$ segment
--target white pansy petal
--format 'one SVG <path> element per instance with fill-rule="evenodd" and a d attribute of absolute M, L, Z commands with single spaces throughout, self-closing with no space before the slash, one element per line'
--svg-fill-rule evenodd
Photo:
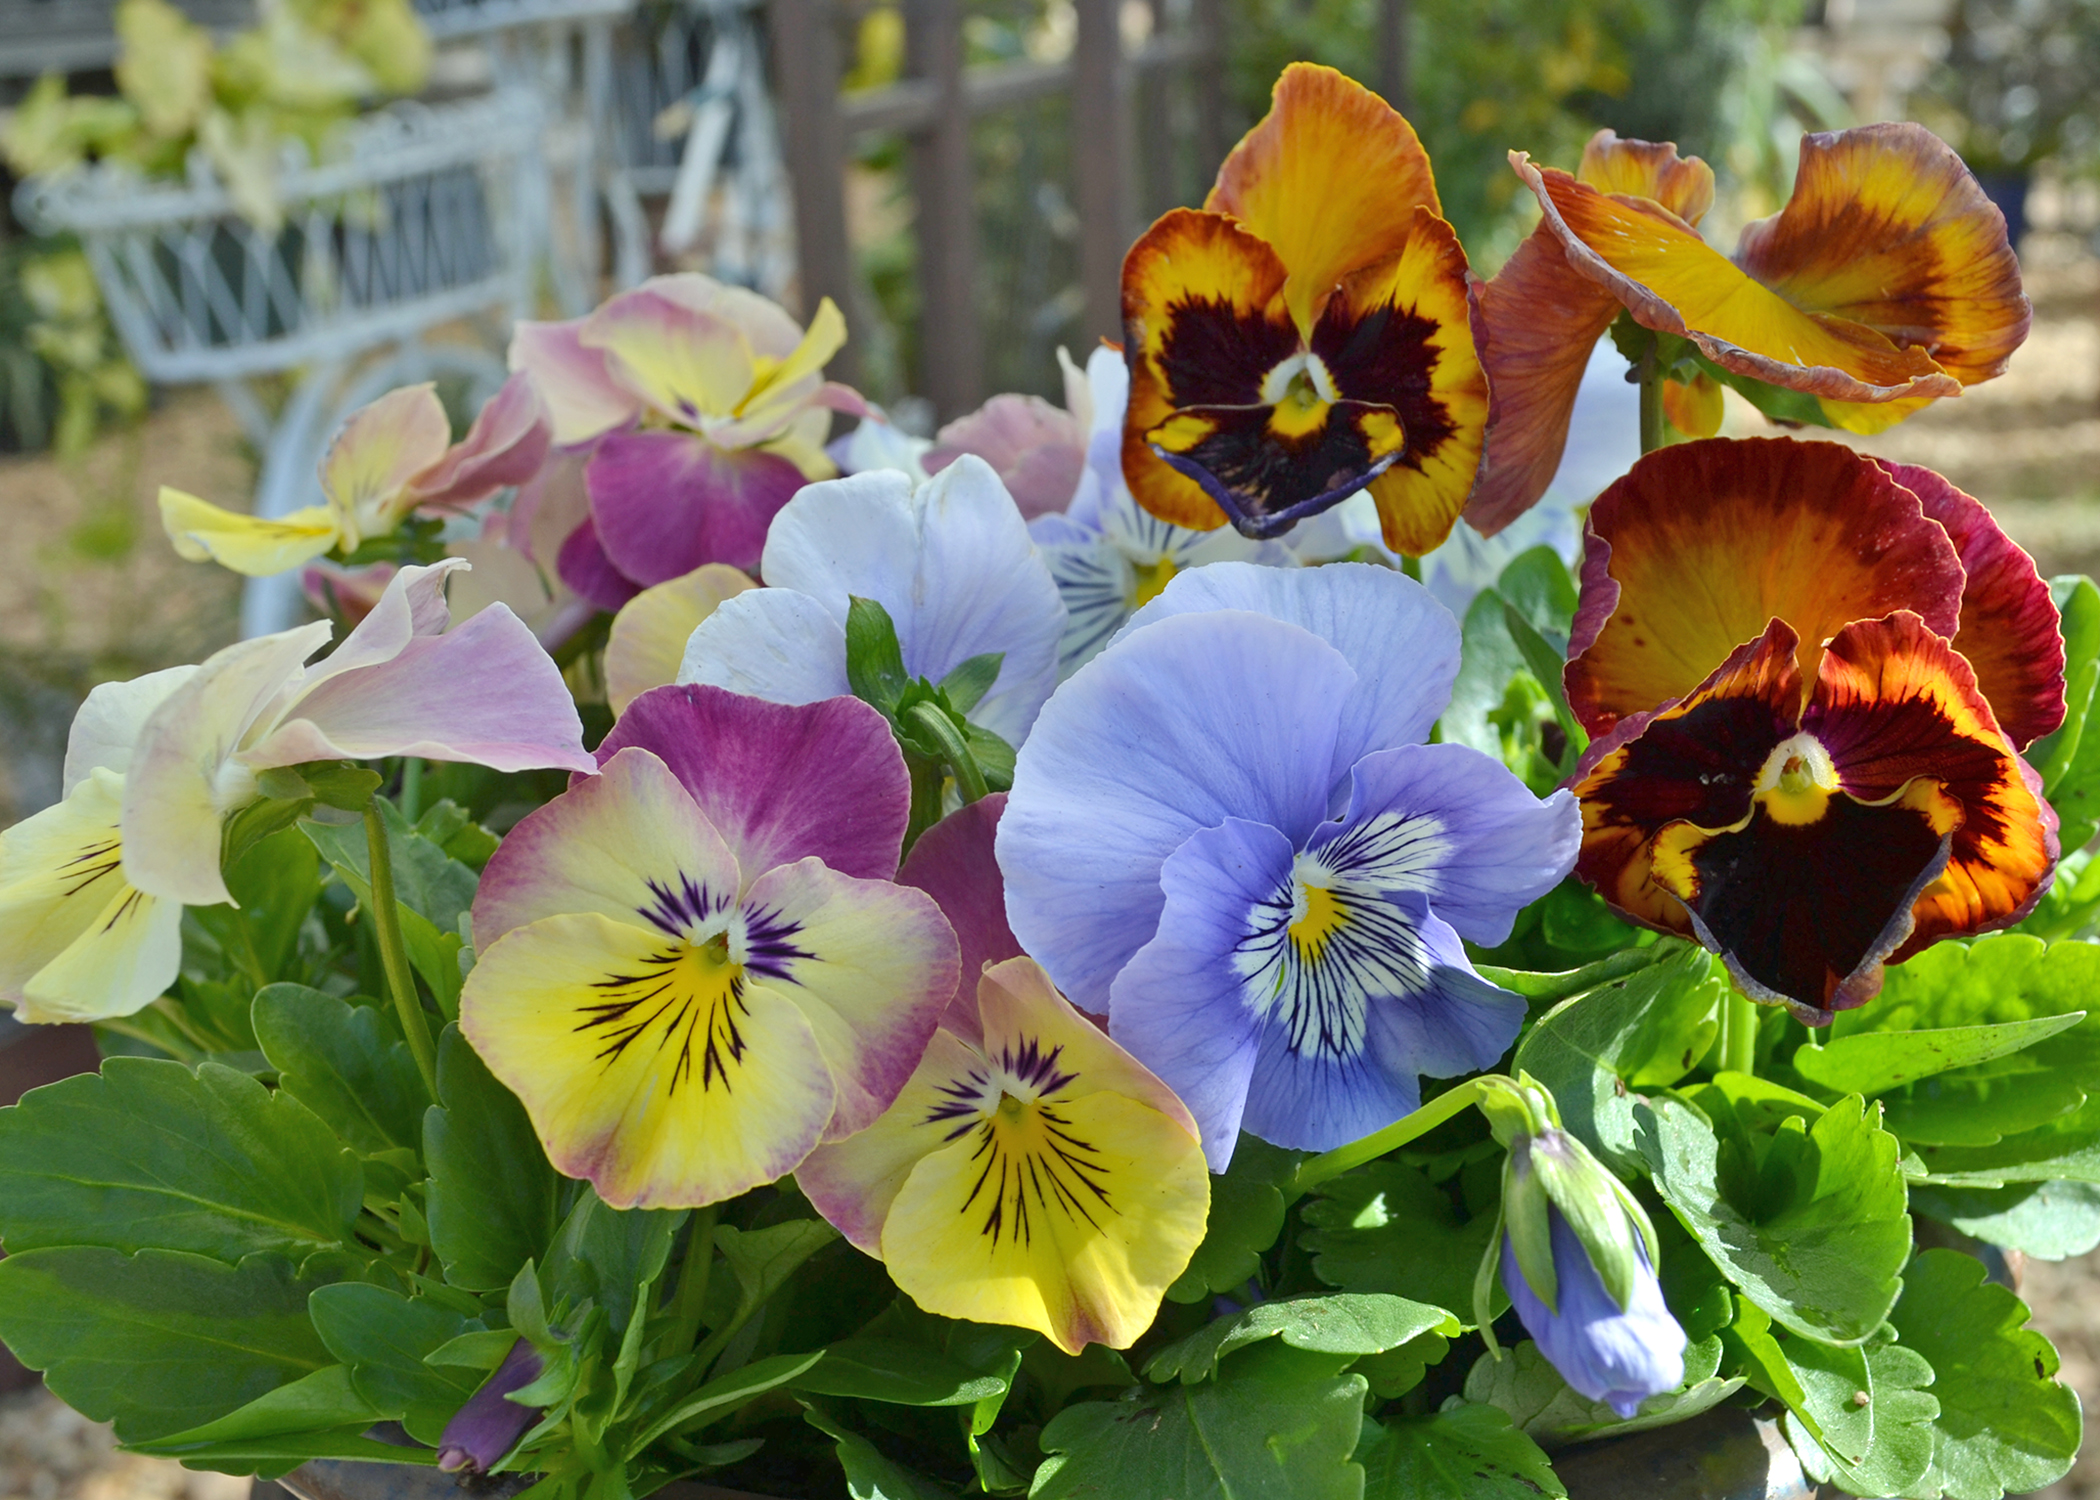
<path fill-rule="evenodd" d="M 843 624 L 812 596 L 786 588 L 758 588 L 725 601 L 691 633 L 677 677 L 678 684 L 704 684 L 779 703 L 804 704 L 849 694 Z"/>
<path fill-rule="evenodd" d="M 912 622 L 912 583 L 920 547 L 911 480 L 898 471 L 881 469 L 804 486 L 781 508 L 771 523 L 762 557 L 761 576 L 768 587 L 796 591 L 815 599 L 843 626 L 852 596 L 871 598 L 885 605 L 904 640 Z"/>
<path fill-rule="evenodd" d="M 195 665 L 183 665 L 154 672 L 126 681 L 100 684 L 91 691 L 76 714 L 67 741 L 61 795 L 69 797 L 98 766 L 121 774 L 128 770 L 136 742 L 150 712 L 199 670 Z"/>

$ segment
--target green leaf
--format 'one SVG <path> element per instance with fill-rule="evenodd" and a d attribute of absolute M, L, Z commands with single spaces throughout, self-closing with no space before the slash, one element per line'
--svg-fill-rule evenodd
<path fill-rule="evenodd" d="M 144 1444 L 132 1445 L 154 1451 L 234 1443 L 349 1427 L 360 1430 L 387 1415 L 357 1393 L 346 1365 L 334 1364 L 279 1387 L 214 1421 Z"/>
<path fill-rule="evenodd" d="M 493 1078 L 456 1026 L 448 1026 L 439 1040 L 438 1080 L 441 1104 L 425 1113 L 424 1152 L 430 1175 L 426 1210 L 432 1246 L 442 1263 L 448 1283 L 477 1292 L 507 1288 L 524 1262 L 542 1259 L 555 1231 L 557 1183 L 522 1104 Z"/>
<path fill-rule="evenodd" d="M 1496 581 L 1495 590 L 1539 632 L 1567 641 L 1578 602 L 1578 589 L 1561 557 L 1551 546 L 1540 544 L 1520 554 L 1506 565 Z"/>
<path fill-rule="evenodd" d="M 470 911 L 479 881 L 474 871 L 447 855 L 442 848 L 417 834 L 394 804 L 382 798 L 378 806 L 387 829 L 397 901 L 443 934 L 456 934 L 460 915 Z M 339 824 L 302 823 L 302 831 L 362 903 L 370 900 L 369 851 L 362 822 Z"/>
<path fill-rule="evenodd" d="M 1664 1087 L 1684 1076 L 1709 1049 L 1718 1026 L 1718 1008 L 1728 989 L 1705 951 L 1686 945 L 1658 962 L 1562 1003 L 1538 1021 L 1520 1044 L 1512 1066 L 1529 1073 L 1552 1092 L 1566 1127 L 1609 1165 L 1626 1172 L 1641 1166 L 1630 1088 Z"/>
<path fill-rule="evenodd" d="M 864 1438 L 838 1425 L 820 1410 L 806 1409 L 805 1421 L 834 1440 L 837 1454 L 845 1474 L 849 1500 L 955 1500 L 951 1491 L 894 1463 Z"/>
<path fill-rule="evenodd" d="M 963 735 L 968 751 L 984 776 L 988 789 L 994 792 L 1011 790 L 1017 753 L 1012 745 L 995 733 L 976 724 L 966 722 L 963 726 Z"/>
<path fill-rule="evenodd" d="M 2087 843 L 2100 823 L 2100 739 L 2086 734 L 2094 690 L 2087 682 L 2088 671 L 2100 658 L 2100 591 L 2090 579 L 2077 575 L 2061 575 L 2051 580 L 2051 592 L 2060 612 L 2066 655 L 2067 714 L 2063 727 L 2030 747 L 2027 759 L 2043 773 L 2046 797 L 2062 819 L 2060 838 L 2063 849 L 2076 849 Z"/>
<path fill-rule="evenodd" d="M 1863 1100 L 1848 1095 L 1808 1126 L 1797 1116 L 1786 1118 L 1769 1136 L 1731 1124 L 1725 1146 L 1712 1125 L 1684 1103 L 1667 1099 L 1640 1107 L 1641 1143 L 1657 1188 L 1682 1224 L 1742 1293 L 1790 1330 L 1830 1343 L 1858 1343 L 1880 1326 L 1901 1287 L 1896 1279 L 1910 1251 L 1910 1227 L 1896 1139 L 1878 1127 Z"/>
<path fill-rule="evenodd" d="M 423 1113 L 429 1104 L 412 1056 L 392 1016 L 373 1006 L 354 1004 L 302 985 L 279 983 L 260 990 L 253 1001 L 253 1025 L 265 1055 L 278 1072 L 280 1090 L 303 1103 L 354 1149 L 365 1154 L 419 1147 Z"/>
<path fill-rule="evenodd" d="M 961 663 L 940 680 L 938 688 L 956 710 L 966 714 L 978 704 L 996 681 L 1004 661 L 1004 652 L 993 652 L 974 656 Z"/>
<path fill-rule="evenodd" d="M 1008 1382 L 995 1376 L 984 1375 L 940 1353 L 912 1343 L 882 1338 L 854 1337 L 828 1347 L 820 1361 L 793 1382 L 796 1389 L 814 1394 L 859 1398 L 909 1406 L 960 1406 L 1003 1395 Z"/>
<path fill-rule="evenodd" d="M 238 907 L 237 921 L 246 929 L 247 941 L 261 980 L 273 979 L 283 974 L 297 951 L 298 934 L 321 889 L 319 861 L 310 843 L 288 825 L 227 863 L 224 880 Z"/>
<path fill-rule="evenodd" d="M 627 1455 L 630 1461 L 655 1441 L 669 1433 L 702 1427 L 721 1419 L 765 1392 L 790 1384 L 822 1359 L 822 1350 L 811 1353 L 771 1356 L 705 1383 L 628 1444 Z"/>
<path fill-rule="evenodd" d="M 1364 1493 L 1364 1473 L 1352 1460 L 1362 1423 L 1363 1378 L 1336 1375 L 1338 1359 L 1270 1342 L 1231 1362 L 1216 1380 L 1151 1388 L 1126 1401 L 1075 1404 L 1058 1414 L 1043 1430 L 1039 1442 L 1048 1455 L 1029 1490 L 1030 1500 L 1358 1500 Z"/>
<path fill-rule="evenodd" d="M 1176 1378 L 1188 1385 L 1213 1377 L 1221 1359 L 1244 1347 L 1275 1336 L 1292 1348 L 1353 1357 L 1395 1349 L 1424 1333 L 1459 1334 L 1460 1319 L 1448 1311 L 1387 1294 L 1339 1293 L 1264 1302 L 1215 1320 L 1196 1333 L 1158 1349 L 1145 1368 L 1145 1378 L 1160 1384 Z"/>
<path fill-rule="evenodd" d="M 2082 1106 L 2033 1129 L 2007 1134 L 1991 1144 L 1974 1146 L 1925 1146 L 1917 1151 L 1914 1175 L 1925 1182 L 1958 1187 L 1999 1187 L 2017 1183 L 2065 1180 L 2100 1182 L 2100 1098 L 2089 1097 Z"/>
<path fill-rule="evenodd" d="M 343 1460 L 369 1464 L 399 1464 L 434 1467 L 437 1457 L 435 1450 L 386 1443 L 363 1436 L 365 1428 L 348 1426 L 341 1428 L 172 1446 L 156 1442 L 123 1444 L 125 1450 L 174 1459 L 192 1467 L 239 1475 L 255 1474 L 265 1479 L 279 1478 L 311 1459 Z"/>
<path fill-rule="evenodd" d="M 338 810 L 361 813 L 382 784 L 383 778 L 375 771 L 350 761 L 308 763 L 292 768 L 299 774 L 318 802 Z"/>
<path fill-rule="evenodd" d="M 1432 1332 L 1422 1334 L 1393 1349 L 1359 1359 L 1351 1368 L 1366 1378 L 1373 1396 L 1381 1401 L 1395 1400 L 1420 1384 L 1430 1368 L 1441 1363 L 1450 1352 L 1451 1340 L 1439 1333 Z"/>
<path fill-rule="evenodd" d="M 894 718 L 904 691 L 910 680 L 904 667 L 894 622 L 885 607 L 877 600 L 851 596 L 845 628 L 848 679 L 854 695 L 871 704 L 889 718 Z"/>
<path fill-rule="evenodd" d="M 362 1179 L 356 1160 L 309 1110 L 289 1095 L 272 1093 L 246 1074 L 207 1062 L 195 1074 L 178 1062 L 112 1057 L 98 1074 L 80 1075 L 26 1094 L 20 1104 L 0 1112 L 0 1233 L 11 1253 L 63 1245 L 98 1244 L 120 1252 L 146 1248 L 184 1250 L 234 1264 L 252 1253 L 276 1251 L 295 1257 L 348 1241 L 361 1204 Z"/>
<path fill-rule="evenodd" d="M 1984 1267 L 1971 1257 L 1938 1249 L 1921 1252 L 1905 1273 L 1903 1295 L 1891 1317 L 1902 1344 L 1923 1356 L 1933 1370 L 1932 1392 L 1938 1401 L 1930 1479 L 1949 1500 L 1996 1500 L 2005 1493 L 2025 1493 L 2052 1484 L 2069 1470 L 2082 1438 L 2078 1397 L 2054 1378 L 2059 1360 L 2046 1338 L 2026 1328 L 2030 1312 L 2010 1290 L 1984 1281 Z"/>
<path fill-rule="evenodd" d="M 1705 1412 L 1735 1393 L 1744 1383 L 1742 1376 L 1721 1377 L 1717 1374 L 1723 1345 L 1717 1336 L 1689 1345 L 1685 1352 L 1686 1381 L 1678 1390 L 1645 1398 L 1633 1418 L 1621 1418 L 1608 1404 L 1592 1401 L 1571 1389 L 1534 1342 L 1526 1341 L 1500 1354 L 1482 1353 L 1468 1373 L 1464 1391 L 1466 1401 L 1489 1405 L 1501 1410 L 1524 1435 L 1549 1450 L 1580 1441 L 1674 1424 Z"/>
<path fill-rule="evenodd" d="M 1937 1493 L 1923 1485 L 1934 1447 L 1933 1419 L 1938 1411 L 1932 1368 L 1917 1352 L 1890 1340 L 1885 1331 L 1859 1350 L 1837 1350 L 1798 1338 L 1789 1343 L 1794 1372 L 1821 1408 L 1844 1407 L 1852 1411 L 1848 1436 L 1855 1445 L 1864 1431 L 1872 1436 L 1857 1464 L 1839 1458 L 1815 1440 L 1810 1422 L 1791 1406 L 1783 1421 L 1785 1435 L 1810 1476 L 1820 1482 L 1833 1481 L 1854 1493 L 1872 1496 Z M 1864 1385 L 1849 1392 L 1844 1387 L 1858 1379 L 1864 1368 Z M 1857 1403 L 1860 1393 L 1869 1397 L 1863 1408 Z"/>
<path fill-rule="evenodd" d="M 1511 677 L 1526 667 L 1525 659 L 1503 623 L 1503 600 L 1493 591 L 1483 591 L 1469 606 L 1464 619 L 1459 672 L 1454 683 L 1451 701 L 1438 722 L 1443 740 L 1463 744 L 1501 760 L 1504 755 L 1502 732 L 1489 716 L 1504 703 Z"/>
<path fill-rule="evenodd" d="M 352 1385 L 361 1396 L 388 1417 L 399 1420 L 417 1440 L 434 1446 L 448 1420 L 482 1382 L 478 1374 L 457 1367 L 427 1363 L 427 1357 L 470 1328 L 466 1318 L 423 1299 L 410 1299 L 376 1286 L 346 1283 L 315 1290 L 308 1306 L 315 1328 L 331 1353 L 350 1368 Z"/>
<path fill-rule="evenodd" d="M 1300 1213 L 1307 1228 L 1298 1241 L 1312 1255 L 1314 1272 L 1323 1282 L 1354 1292 L 1386 1292 L 1433 1306 L 1455 1308 L 1470 1327 L 1475 1276 L 1495 1230 L 1496 1215 L 1490 1210 L 1464 1220 L 1447 1197 L 1416 1168 L 1387 1157 L 1321 1184 Z M 1503 1298 L 1498 1280 L 1494 1296 Z"/>
<path fill-rule="evenodd" d="M 1914 1183 L 1909 1194 L 1912 1208 L 1948 1223 L 1978 1240 L 2050 1261 L 2086 1254 L 2100 1243 L 2100 1184 L 2072 1181 L 2052 1181 L 1996 1188 L 1950 1188 Z"/>
<path fill-rule="evenodd" d="M 735 1277 L 740 1292 L 740 1313 L 766 1302 L 810 1256 L 838 1237 L 838 1232 L 824 1220 L 795 1219 L 748 1232 L 724 1225 L 715 1229 L 715 1241 Z"/>
<path fill-rule="evenodd" d="M 608 1206 L 587 1183 L 580 1185 L 577 1200 L 551 1246 L 541 1272 L 553 1300 L 579 1303 L 589 1298 L 606 1310 L 612 1333 L 621 1336 L 630 1325 L 638 1290 L 654 1282 L 664 1269 L 678 1232 L 689 1216 L 686 1210 L 619 1210 Z"/>
<path fill-rule="evenodd" d="M 52 1391 L 94 1421 L 113 1421 L 122 1442 L 147 1441 L 199 1427 L 335 1362 L 312 1328 L 306 1308 L 311 1287 L 297 1280 L 288 1264 L 272 1257 L 252 1257 L 235 1266 L 193 1254 L 148 1249 L 131 1256 L 101 1247 L 68 1247 L 13 1253 L 0 1262 L 0 1339 L 29 1367 L 42 1370 Z"/>
<path fill-rule="evenodd" d="M 1186 1271 L 1168 1288 L 1167 1299 L 1184 1304 L 1239 1290 L 1259 1272 L 1261 1254 L 1274 1244 L 1283 1227 L 1285 1205 L 1280 1186 L 1290 1180 L 1304 1154 L 1287 1151 L 1242 1133 L 1226 1173 L 1213 1175 L 1205 1234 Z"/>
<path fill-rule="evenodd" d="M 1391 1418 L 1382 1423 L 1365 1423 L 1364 1439 L 1355 1456 L 1365 1470 L 1364 1500 L 1535 1500 L 1542 1495 L 1559 1500 L 1567 1494 L 1538 1445 L 1513 1427 L 1507 1415 L 1492 1405 L 1469 1405 L 1426 1416 Z"/>
<path fill-rule="evenodd" d="M 2080 1024 L 2085 1013 L 2073 1013 L 1994 1025 L 1953 1027 L 1903 1032 L 1871 1032 L 1836 1038 L 1826 1046 L 1804 1045 L 1796 1051 L 1792 1065 L 1803 1078 L 1837 1092 L 1876 1096 L 1904 1083 L 2014 1054 Z"/>
<path fill-rule="evenodd" d="M 1571 770 L 1588 744 L 1588 736 L 1568 705 L 1563 682 L 1566 654 L 1565 639 L 1549 639 L 1514 605 L 1505 599 L 1503 603 L 1504 624 L 1529 670 L 1544 691 L 1565 736 L 1567 747 L 1562 760 L 1563 771 Z"/>

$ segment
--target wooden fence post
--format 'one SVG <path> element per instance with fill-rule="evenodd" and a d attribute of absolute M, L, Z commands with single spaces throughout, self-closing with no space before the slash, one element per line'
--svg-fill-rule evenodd
<path fill-rule="evenodd" d="M 1196 101 L 1195 144 L 1199 180 L 1208 188 L 1229 147 L 1225 115 L 1227 51 L 1225 45 L 1224 0 L 1193 0 L 1190 23 L 1201 46 L 1191 70 Z"/>
<path fill-rule="evenodd" d="M 844 181 L 846 139 L 838 105 L 842 69 L 833 0 L 770 0 L 769 12 L 788 167 L 793 196 L 801 309 L 805 321 L 814 313 L 822 297 L 830 295 L 846 315 L 850 329 L 856 321 L 856 286 L 845 212 Z M 851 384 L 858 376 L 858 361 L 851 341 L 828 364 L 831 377 Z"/>
<path fill-rule="evenodd" d="M 1388 105 L 1405 115 L 1410 106 L 1409 0 L 1380 0 L 1378 8 L 1379 75 L 1380 89 Z"/>
<path fill-rule="evenodd" d="M 1076 204 L 1081 226 L 1081 280 L 1085 295 L 1083 338 L 1121 338 L 1120 277 L 1122 260 L 1133 236 L 1129 172 L 1128 81 L 1120 34 L 1118 0 L 1076 0 L 1077 22 L 1071 108 Z"/>
<path fill-rule="evenodd" d="M 963 83 L 964 44 L 961 0 L 911 0 L 907 8 L 907 63 L 912 74 L 934 85 L 934 116 L 928 127 L 910 137 L 909 158 L 916 213 L 917 270 L 921 296 L 920 337 L 920 391 L 932 401 L 940 420 L 951 420 L 983 400 L 983 348 L 978 302 L 978 244 L 969 110 Z"/>

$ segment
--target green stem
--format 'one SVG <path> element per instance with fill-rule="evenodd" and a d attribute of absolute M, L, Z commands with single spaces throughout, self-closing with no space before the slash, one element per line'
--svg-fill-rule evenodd
<path fill-rule="evenodd" d="M 1722 1021 L 1723 1042 L 1721 1062 L 1723 1071 L 1751 1074 L 1755 1072 L 1755 1049 L 1758 1030 L 1758 1017 L 1756 1004 L 1732 986 L 1724 1002 Z"/>
<path fill-rule="evenodd" d="M 1644 455 L 1665 446 L 1666 436 L 1662 397 L 1665 375 L 1657 368 L 1652 350 L 1641 365 L 1639 418 L 1641 451 Z"/>
<path fill-rule="evenodd" d="M 903 852 L 908 854 L 922 833 L 940 820 L 943 813 L 944 774 L 940 762 L 906 751 L 905 756 L 910 782 L 910 798 L 908 824 L 902 847 Z"/>
<path fill-rule="evenodd" d="M 954 776 L 962 802 L 967 805 L 983 798 L 989 790 L 982 773 L 962 736 L 946 713 L 932 703 L 919 703 L 908 711 L 913 724 L 938 744 Z"/>
<path fill-rule="evenodd" d="M 419 757 L 404 757 L 399 802 L 403 815 L 411 824 L 420 817 L 425 762 Z"/>
<path fill-rule="evenodd" d="M 663 1357 L 674 1357 L 691 1349 L 697 1336 L 709 1283 L 714 1250 L 714 1233 L 718 1210 L 714 1204 L 696 1211 L 690 1225 L 685 1260 L 681 1268 L 672 1308 L 674 1321 L 662 1347 Z"/>
<path fill-rule="evenodd" d="M 394 885 L 389 843 L 376 792 L 363 813 L 368 844 L 374 933 L 387 983 L 405 1036 L 433 1104 L 438 1100 L 435 1047 L 405 951 Z"/>
<path fill-rule="evenodd" d="M 1293 1201 L 1321 1183 L 1412 1142 L 1475 1104 L 1481 1094 L 1477 1078 L 1455 1087 L 1396 1122 L 1357 1141 L 1302 1162 L 1290 1184 L 1288 1195 Z"/>

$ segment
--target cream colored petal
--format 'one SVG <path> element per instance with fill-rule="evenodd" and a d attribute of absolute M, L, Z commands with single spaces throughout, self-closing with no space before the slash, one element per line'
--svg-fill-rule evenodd
<path fill-rule="evenodd" d="M 723 601 L 757 586 L 747 574 L 727 564 L 709 563 L 683 576 L 645 590 L 620 610 L 613 622 L 603 658 L 608 698 L 616 716 L 641 692 L 675 682 L 691 632 Z"/>
<path fill-rule="evenodd" d="M 99 766 L 121 774 L 128 771 L 134 746 L 151 711 L 199 670 L 195 665 L 183 665 L 154 672 L 123 682 L 102 683 L 90 691 L 74 719 L 69 735 L 63 773 L 62 795 L 70 796 L 92 771 Z"/>
<path fill-rule="evenodd" d="M 346 546 L 354 547 L 361 538 L 390 533 L 406 512 L 409 481 L 444 457 L 450 444 L 451 426 L 432 384 L 426 383 L 391 391 L 351 415 L 336 436 L 320 467 L 322 490 L 352 523 Z"/>

